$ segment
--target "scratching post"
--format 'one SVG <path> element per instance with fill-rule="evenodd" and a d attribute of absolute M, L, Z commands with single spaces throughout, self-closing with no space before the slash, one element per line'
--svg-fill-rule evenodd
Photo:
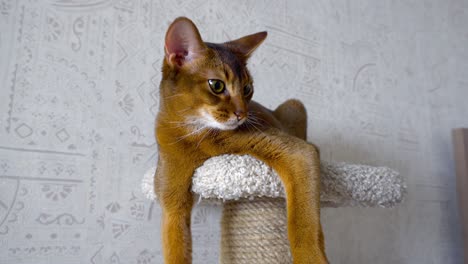
<path fill-rule="evenodd" d="M 220 264 L 275 264 L 292 263 L 287 234 L 285 192 L 279 177 L 273 169 L 261 161 L 247 155 L 223 155 L 208 159 L 204 164 L 195 171 L 192 180 L 192 192 L 200 196 L 202 202 L 206 200 L 224 202 L 222 220 Z M 321 161 L 321 207 L 330 207 L 359 206 L 368 207 L 391 207 L 401 202 L 406 190 L 406 185 L 399 173 L 388 168 L 344 163 L 329 163 Z M 155 199 L 154 188 L 154 180 L 155 168 L 151 168 L 145 175 L 142 182 L 142 191 L 149 199 Z"/>
<path fill-rule="evenodd" d="M 286 207 L 284 198 L 275 198 L 263 197 L 252 200 L 246 199 L 241 199 L 237 201 L 228 201 L 224 203 L 223 213 L 222 218 L 220 263 L 227 264 L 251 264 L 292 263 L 287 233 Z"/>

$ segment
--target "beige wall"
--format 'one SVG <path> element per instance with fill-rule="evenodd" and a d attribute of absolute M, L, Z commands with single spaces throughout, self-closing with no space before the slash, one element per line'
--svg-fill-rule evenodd
<path fill-rule="evenodd" d="M 156 156 L 152 126 L 158 103 L 158 86 L 164 34 L 169 22 L 177 16 L 186 15 L 195 21 L 207 41 L 223 41 L 261 30 L 269 30 L 269 38 L 253 57 L 250 66 L 256 82 L 256 100 L 272 108 L 291 96 L 301 98 L 309 110 L 309 138 L 321 147 L 324 159 L 390 166 L 408 177 L 409 194 L 405 203 L 396 209 L 323 209 L 323 216 L 328 254 L 333 263 L 462 263 L 462 255 L 459 224 L 456 208 L 450 129 L 457 126 L 468 126 L 468 1 L 285 1 L 120 1 L 100 0 L 72 1 L 4 0 L 0 7 L 0 263 L 162 263 L 159 236 L 159 206 L 142 197 L 139 187 L 142 174 L 154 163 Z M 216 263 L 218 258 L 219 228 L 219 208 L 204 206 L 194 210 L 194 263 Z"/>

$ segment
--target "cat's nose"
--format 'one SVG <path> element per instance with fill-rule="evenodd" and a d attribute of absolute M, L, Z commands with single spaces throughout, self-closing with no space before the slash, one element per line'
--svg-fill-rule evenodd
<path fill-rule="evenodd" d="M 246 116 L 246 115 L 245 111 L 241 110 L 238 110 L 233 113 L 236 115 L 238 121 L 239 121 L 245 118 Z"/>

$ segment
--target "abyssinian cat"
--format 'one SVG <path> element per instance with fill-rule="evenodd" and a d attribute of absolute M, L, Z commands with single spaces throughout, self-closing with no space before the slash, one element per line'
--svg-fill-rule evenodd
<path fill-rule="evenodd" d="M 306 142 L 306 114 L 304 106 L 297 100 L 286 101 L 275 110 L 271 111 L 251 100 L 254 90 L 252 78 L 246 66 L 248 59 L 267 36 L 267 32 L 261 32 L 220 44 L 203 42 L 198 30 L 192 21 L 187 18 L 179 17 L 170 25 L 165 38 L 165 56 L 162 68 L 162 79 L 160 85 L 160 107 L 156 122 L 156 138 L 159 150 L 158 166 L 155 176 L 155 187 L 162 209 L 162 234 L 164 259 L 167 264 L 191 263 L 191 238 L 190 223 L 193 200 L 191 191 L 192 173 L 208 158 L 223 154 L 249 154 L 263 161 L 276 170 L 282 181 L 286 191 L 288 227 L 288 236 L 294 263 L 327 263 L 324 247 L 324 240 L 320 222 L 319 188 L 320 184 L 320 164 L 318 151 L 314 145 Z"/>

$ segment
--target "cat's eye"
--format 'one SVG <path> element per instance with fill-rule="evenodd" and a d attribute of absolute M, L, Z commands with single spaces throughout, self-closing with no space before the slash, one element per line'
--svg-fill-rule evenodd
<path fill-rule="evenodd" d="M 215 79 L 209 79 L 208 82 L 211 89 L 215 94 L 219 94 L 225 91 L 225 85 L 223 81 Z"/>
<path fill-rule="evenodd" d="M 253 90 L 251 85 L 250 84 L 246 84 L 248 85 L 244 86 L 243 91 L 243 93 L 245 97 L 249 96 L 252 92 Z"/>

